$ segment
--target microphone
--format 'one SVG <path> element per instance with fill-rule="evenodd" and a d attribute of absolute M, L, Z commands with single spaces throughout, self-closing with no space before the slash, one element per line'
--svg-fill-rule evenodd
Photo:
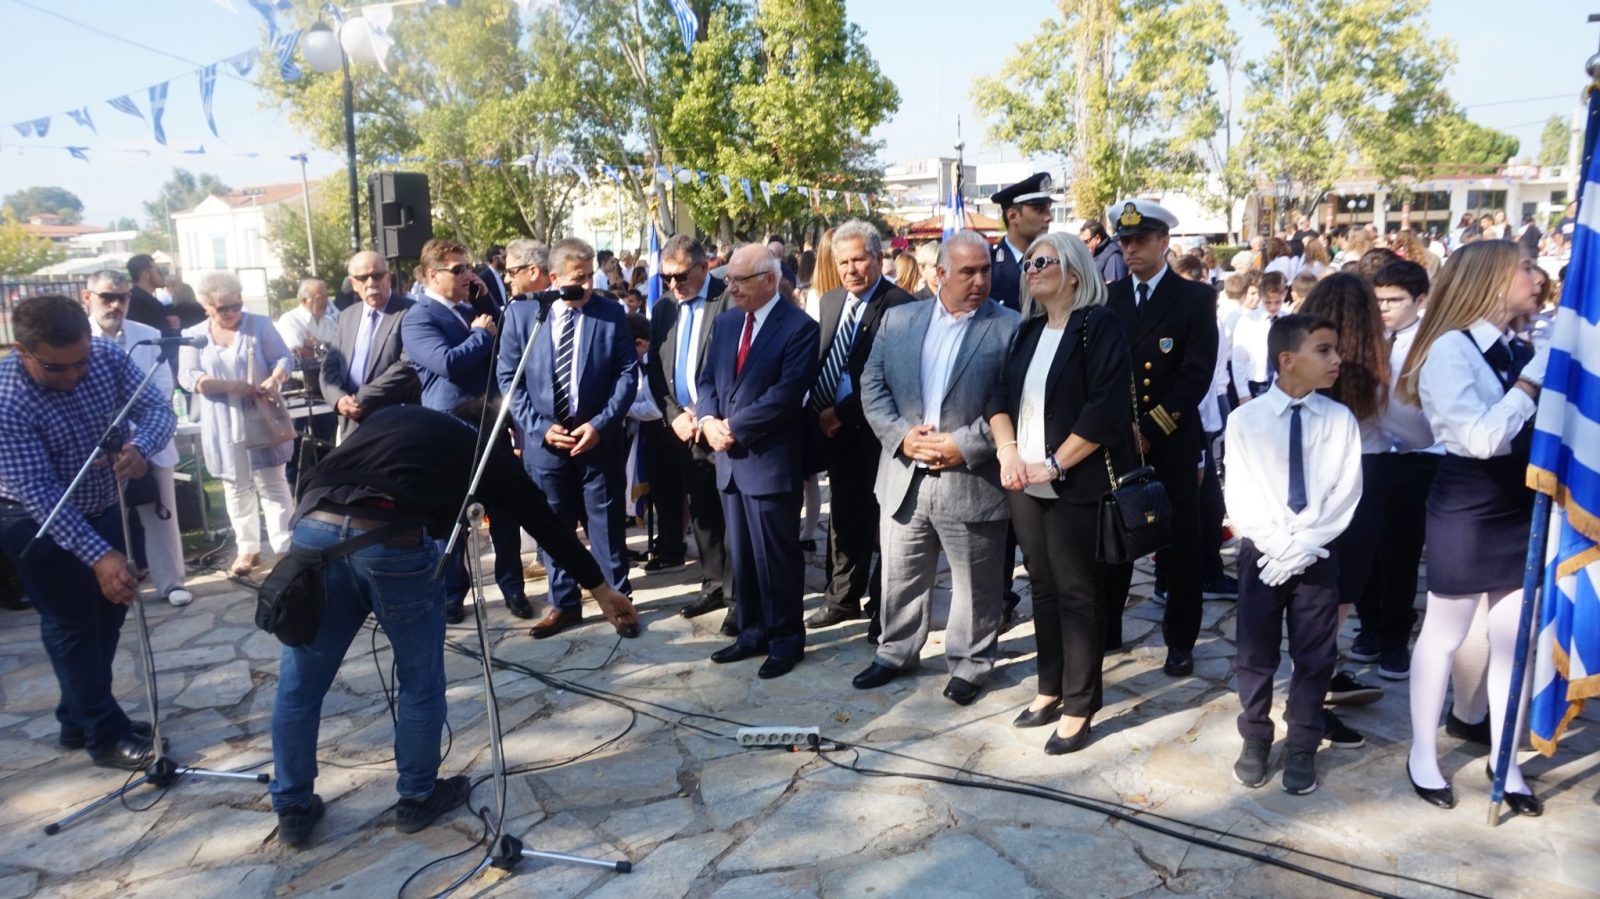
<path fill-rule="evenodd" d="M 581 285 L 569 285 L 564 287 L 535 292 L 520 294 L 512 298 L 515 301 L 532 301 L 542 303 L 548 303 L 560 300 L 576 302 L 583 299 L 584 289 Z"/>
<path fill-rule="evenodd" d="M 165 348 L 170 347 L 174 348 L 179 347 L 204 348 L 208 343 L 208 339 L 203 336 L 187 337 L 179 336 L 145 340 L 137 342 L 134 346 L 159 346 Z"/>

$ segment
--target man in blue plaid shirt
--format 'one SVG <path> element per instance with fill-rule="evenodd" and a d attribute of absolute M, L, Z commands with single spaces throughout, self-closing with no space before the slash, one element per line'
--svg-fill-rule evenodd
<path fill-rule="evenodd" d="M 40 296 L 18 303 L 11 318 L 18 349 L 0 361 L 0 545 L 15 564 L 41 618 L 41 637 L 59 682 L 60 745 L 87 749 L 95 765 L 133 770 L 144 768 L 154 756 L 149 724 L 129 721 L 111 692 L 112 664 L 128 605 L 138 599 L 138 589 L 126 559 L 115 481 L 142 477 L 150 457 L 171 438 L 177 422 L 169 402 L 148 385 L 134 405 L 119 453 L 90 471 L 33 552 L 24 559 L 21 554 L 121 406 L 130 398 L 144 376 L 116 343 L 93 337 L 83 306 L 63 296 Z"/>

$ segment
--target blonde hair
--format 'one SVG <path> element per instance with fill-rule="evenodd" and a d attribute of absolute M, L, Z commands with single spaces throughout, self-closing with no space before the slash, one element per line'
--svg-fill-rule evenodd
<path fill-rule="evenodd" d="M 832 247 L 833 229 L 829 229 L 823 233 L 816 246 L 816 263 L 811 284 L 811 288 L 819 297 L 833 290 L 844 286 L 833 258 Z"/>
<path fill-rule="evenodd" d="M 1108 297 L 1106 286 L 1087 246 L 1077 236 L 1064 232 L 1049 232 L 1034 240 L 1024 253 L 1024 260 L 1036 247 L 1049 246 L 1060 258 L 1063 272 L 1071 271 L 1078 281 L 1068 313 L 1073 312 L 1085 307 L 1106 304 Z M 1034 303 L 1026 278 L 1022 278 L 1019 287 L 1019 304 L 1025 320 L 1032 315 L 1031 308 Z"/>
<path fill-rule="evenodd" d="M 1467 328 L 1479 320 L 1492 317 L 1503 309 L 1506 291 L 1523 257 L 1521 249 L 1513 242 L 1502 240 L 1479 240 L 1463 246 L 1450 255 L 1431 285 L 1426 316 L 1422 317 L 1414 343 L 1404 363 L 1396 394 L 1401 401 L 1411 405 L 1419 405 L 1418 380 L 1421 369 L 1426 362 L 1433 343 L 1445 334 Z"/>
<path fill-rule="evenodd" d="M 904 252 L 894 258 L 895 278 L 895 283 L 897 287 L 908 292 L 913 292 L 921 287 L 921 282 L 918 262 L 913 254 Z"/>

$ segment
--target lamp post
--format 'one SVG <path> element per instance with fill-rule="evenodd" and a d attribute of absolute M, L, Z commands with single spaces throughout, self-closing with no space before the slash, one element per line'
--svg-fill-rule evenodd
<path fill-rule="evenodd" d="M 346 37 L 357 38 L 356 34 L 346 32 L 346 22 L 336 9 L 330 7 L 338 24 L 338 32 L 321 21 L 311 27 L 300 42 L 301 51 L 308 64 L 315 70 L 325 74 L 340 70 L 343 76 L 342 95 L 349 191 L 352 253 L 361 250 L 359 200 L 353 104 L 353 87 L 349 67 L 349 58 L 356 49 L 357 40 L 351 40 L 352 47 L 345 47 Z M 366 49 L 371 52 L 370 35 L 362 28 L 362 34 L 367 36 Z"/>

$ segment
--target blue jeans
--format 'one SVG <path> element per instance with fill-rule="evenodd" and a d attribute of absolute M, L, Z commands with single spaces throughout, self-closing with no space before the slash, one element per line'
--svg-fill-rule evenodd
<path fill-rule="evenodd" d="M 20 553 L 38 529 L 38 524 L 21 506 L 7 504 L 0 508 L 0 543 L 15 565 L 27 594 L 40 615 L 40 636 L 57 678 L 60 695 L 56 715 L 65 736 L 83 736 L 90 754 L 111 749 L 117 740 L 129 733 L 131 724 L 112 693 L 112 666 L 128 607 L 105 600 L 91 569 L 46 536 L 27 560 L 20 560 Z M 114 505 L 97 516 L 86 516 L 92 527 L 118 551 L 124 544 L 118 507 Z"/>
<path fill-rule="evenodd" d="M 425 535 L 418 546 L 390 546 L 382 542 L 329 562 L 324 569 L 326 600 L 317 637 L 309 645 L 283 648 L 272 726 L 275 777 L 269 789 L 275 811 L 305 805 L 311 797 L 317 772 L 316 752 L 323 700 L 347 651 L 370 612 L 375 615 L 391 642 L 398 687 L 394 749 L 398 774 L 397 791 L 401 798 L 424 798 L 433 791 L 440 761 L 440 743 L 446 712 L 443 653 L 445 596 L 443 586 L 431 576 L 440 554 L 437 543 Z M 362 532 L 353 528 L 304 519 L 294 527 L 293 545 L 321 550 Z"/>

